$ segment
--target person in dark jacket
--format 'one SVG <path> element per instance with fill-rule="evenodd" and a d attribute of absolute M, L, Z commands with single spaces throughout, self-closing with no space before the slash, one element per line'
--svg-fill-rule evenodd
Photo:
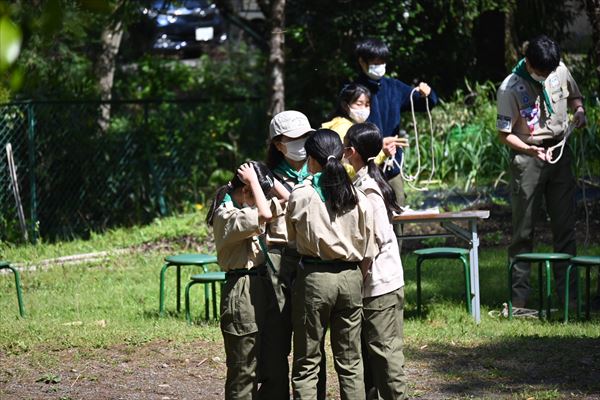
<path fill-rule="evenodd" d="M 429 97 L 429 108 L 435 106 L 438 102 L 438 98 L 435 92 L 424 82 L 419 83 L 416 90 L 413 94 L 413 87 L 397 79 L 385 77 L 386 67 L 386 62 L 390 54 L 388 46 L 382 41 L 378 39 L 364 39 L 356 44 L 355 55 L 361 71 L 354 82 L 366 86 L 371 92 L 371 110 L 367 121 L 375 124 L 382 133 L 384 140 L 384 152 L 389 156 L 395 157 L 398 165 L 394 164 L 393 168 L 384 170 L 385 177 L 396 194 L 399 205 L 403 206 L 405 202 L 403 183 L 399 167 L 403 154 L 401 148 L 395 149 L 398 142 L 393 140 L 400 132 L 401 124 L 401 111 L 411 110 L 411 92 L 412 94 L 415 111 L 426 111 L 426 98 Z"/>

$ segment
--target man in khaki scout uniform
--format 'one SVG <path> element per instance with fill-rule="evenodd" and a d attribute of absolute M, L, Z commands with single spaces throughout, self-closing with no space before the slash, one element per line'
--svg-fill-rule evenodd
<path fill-rule="evenodd" d="M 543 209 L 542 200 L 550 217 L 554 252 L 576 254 L 575 229 L 575 181 L 571 170 L 573 155 L 567 143 L 561 158 L 554 164 L 549 163 L 546 154 L 547 149 L 557 144 L 563 139 L 569 125 L 568 108 L 574 113 L 572 124 L 578 128 L 586 124 L 585 111 L 582 105 L 582 96 L 568 69 L 560 60 L 560 51 L 558 45 L 546 36 L 538 36 L 529 43 L 525 55 L 501 85 L 498 91 L 497 105 L 498 109 L 497 126 L 500 141 L 511 148 L 511 192 L 513 235 L 508 251 L 511 260 L 517 254 L 533 251 L 533 237 L 535 221 Z M 518 263 L 513 271 L 512 303 L 515 308 L 525 308 L 530 292 L 530 265 L 525 263 Z M 566 264 L 557 264 L 553 270 L 560 299 L 564 298 L 564 279 Z M 553 151 L 552 160 L 556 161 L 560 148 Z"/>

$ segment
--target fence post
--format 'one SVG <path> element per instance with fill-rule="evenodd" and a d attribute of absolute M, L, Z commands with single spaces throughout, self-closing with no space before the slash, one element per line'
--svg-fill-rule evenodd
<path fill-rule="evenodd" d="M 157 203 L 159 210 L 160 215 L 163 217 L 167 215 L 167 208 L 162 189 L 156 168 L 151 155 L 154 153 L 150 151 L 149 146 L 149 141 L 144 139 L 145 146 L 145 150 L 154 189 L 155 195 L 155 199 Z M 144 132 L 148 133 L 148 103 L 144 103 Z"/>
<path fill-rule="evenodd" d="M 27 105 L 28 117 L 28 151 L 29 155 L 28 159 L 29 167 L 30 193 L 30 203 L 31 236 L 31 241 L 34 245 L 37 241 L 38 230 L 37 227 L 37 209 L 38 205 L 37 200 L 35 174 L 35 129 L 36 121 L 34 111 L 34 104 L 30 101 Z"/>

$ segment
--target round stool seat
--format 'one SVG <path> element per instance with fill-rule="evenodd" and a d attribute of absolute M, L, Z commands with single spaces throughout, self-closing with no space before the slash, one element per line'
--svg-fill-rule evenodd
<path fill-rule="evenodd" d="M 226 280 L 226 276 L 225 272 L 220 271 L 218 272 L 210 272 L 199 274 L 192 275 L 190 278 L 191 281 L 205 283 L 222 281 Z"/>
<path fill-rule="evenodd" d="M 433 247 L 435 248 L 430 248 L 415 250 L 414 254 L 428 258 L 438 258 L 436 257 L 445 258 L 449 258 L 447 257 L 456 258 L 469 254 L 469 250 L 463 248 L 447 247 Z"/>
<path fill-rule="evenodd" d="M 217 262 L 217 257 L 213 255 L 201 254 L 179 254 L 165 257 L 165 261 L 171 264 L 178 265 L 201 265 L 215 263 Z"/>
<path fill-rule="evenodd" d="M 589 265 L 593 266 L 596 265 L 600 265 L 600 256 L 579 256 L 571 258 L 571 262 L 572 264 L 583 265 Z"/>
<path fill-rule="evenodd" d="M 553 261 L 570 260 L 572 257 L 572 255 L 565 253 L 522 253 L 516 255 L 515 258 L 516 261 L 527 261 L 531 262 L 542 261 L 547 261 L 545 260 Z"/>

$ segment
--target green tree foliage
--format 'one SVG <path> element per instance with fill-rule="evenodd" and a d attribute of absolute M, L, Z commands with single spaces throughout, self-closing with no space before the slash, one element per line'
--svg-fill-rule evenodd
<path fill-rule="evenodd" d="M 542 32 L 560 39 L 574 11 L 560 2 L 548 2 L 540 0 L 527 0 L 516 2 L 493 0 L 468 1 L 458 0 L 405 1 L 389 0 L 346 1 L 289 0 L 287 7 L 287 32 L 286 87 L 289 106 L 307 111 L 313 120 L 320 121 L 332 110 L 336 95 L 343 82 L 353 79 L 358 70 L 353 55 L 354 42 L 365 37 L 378 37 L 387 42 L 393 52 L 387 66 L 390 75 L 409 83 L 425 80 L 445 97 L 450 97 L 454 90 L 461 87 L 465 79 L 482 81 L 489 80 L 499 82 L 507 73 L 504 63 L 505 14 L 512 10 L 515 18 L 511 40 L 517 49 L 525 39 Z"/>

